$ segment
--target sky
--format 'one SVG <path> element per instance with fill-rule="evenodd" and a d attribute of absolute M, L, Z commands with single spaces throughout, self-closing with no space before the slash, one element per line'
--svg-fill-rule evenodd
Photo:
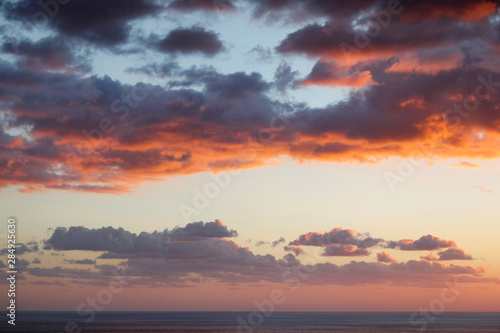
<path fill-rule="evenodd" d="M 448 1 L 190 0 L 158 1 L 136 0 L 111 0 L 103 2 L 50 0 L 42 1 L 5 1 L 0 4 L 0 203 L 4 228 L 0 233 L 0 283 L 2 295 L 8 291 L 7 220 L 16 218 L 17 301 L 19 310 L 69 310 L 88 317 L 92 311 L 208 311 L 253 311 L 278 292 L 282 296 L 275 306 L 278 311 L 419 311 L 442 305 L 442 311 L 499 311 L 500 273 L 499 213 L 500 169 L 500 56 L 500 5 L 498 1 Z"/>

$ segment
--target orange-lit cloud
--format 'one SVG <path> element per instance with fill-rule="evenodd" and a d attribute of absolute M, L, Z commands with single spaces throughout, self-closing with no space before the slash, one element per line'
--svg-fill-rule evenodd
<path fill-rule="evenodd" d="M 14 40 L 2 43 L 2 51 L 14 58 L 13 62 L 0 62 L 0 99 L 7 108 L 0 130 L 0 188 L 16 184 L 25 193 L 55 189 L 98 192 L 123 193 L 143 182 L 161 180 L 170 176 L 208 171 L 217 172 L 270 165 L 285 155 L 299 161 L 315 160 L 345 162 L 375 163 L 392 156 L 404 157 L 483 159 L 499 157 L 500 132 L 499 99 L 500 77 L 496 33 L 499 23 L 492 16 L 497 5 L 492 1 L 462 2 L 408 3 L 392 14 L 390 22 L 360 46 L 359 40 L 375 17 L 368 15 L 367 10 L 386 10 L 387 4 L 377 1 L 364 1 L 335 6 L 313 0 L 302 2 L 254 3 L 255 15 L 262 17 L 264 9 L 280 18 L 298 7 L 306 17 L 325 17 L 325 24 L 308 24 L 288 34 L 273 50 L 285 58 L 290 54 L 312 57 L 316 62 L 309 73 L 300 73 L 285 62 L 277 68 L 272 79 L 259 73 L 242 70 L 232 73 L 221 73 L 215 67 L 201 66 L 184 68 L 173 59 L 127 69 L 127 73 L 141 73 L 150 77 L 169 78 L 164 87 L 138 82 L 134 85 L 123 84 L 107 76 L 89 75 L 89 61 L 70 46 L 72 41 L 79 40 L 120 53 L 118 46 L 126 43 L 130 32 L 122 27 L 130 20 L 148 16 L 161 6 L 140 2 L 141 12 L 118 11 L 124 16 L 91 18 L 96 25 L 75 26 L 64 38 L 52 37 L 36 41 Z M 195 27 L 163 36 L 151 36 L 146 43 L 154 52 L 195 53 L 216 57 L 224 47 L 216 34 Z M 344 99 L 313 108 L 303 101 L 280 99 L 305 85 L 347 87 Z M 200 3 L 185 5 L 175 2 L 167 9 L 181 12 L 197 10 L 234 12 L 234 5 L 224 9 Z M 55 33 L 63 34 L 60 23 L 73 27 L 72 15 L 80 10 L 78 4 L 48 23 Z M 14 4 L 6 7 L 10 20 L 23 19 L 26 8 Z M 186 44 L 176 33 L 196 34 L 197 38 Z M 114 28 L 120 35 L 111 35 L 102 27 Z M 349 56 L 341 46 L 349 44 Z M 114 10 L 119 3 L 106 4 Z"/>
<path fill-rule="evenodd" d="M 449 248 L 445 250 L 438 252 L 438 257 L 436 257 L 434 253 L 430 253 L 429 255 L 421 257 L 423 259 L 429 261 L 433 261 L 454 260 L 473 260 L 472 256 L 468 254 L 466 254 L 464 250 L 459 248 Z"/>
<path fill-rule="evenodd" d="M 457 164 L 452 164 L 452 166 L 459 167 L 475 168 L 479 168 L 480 166 L 476 164 L 471 163 L 466 161 L 462 161 L 464 162 L 461 162 Z"/>
<path fill-rule="evenodd" d="M 395 263 L 399 262 L 395 259 L 389 254 L 385 252 L 380 252 L 382 253 L 377 253 L 376 260 L 377 258 L 377 262 L 386 263 Z"/>

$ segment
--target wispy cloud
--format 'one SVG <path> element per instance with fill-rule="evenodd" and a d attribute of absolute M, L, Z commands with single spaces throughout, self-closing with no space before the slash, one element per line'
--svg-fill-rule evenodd
<path fill-rule="evenodd" d="M 457 167 L 461 167 L 476 168 L 480 168 L 480 166 L 479 165 L 470 163 L 470 162 L 465 161 L 457 164 L 452 164 L 452 166 Z"/>

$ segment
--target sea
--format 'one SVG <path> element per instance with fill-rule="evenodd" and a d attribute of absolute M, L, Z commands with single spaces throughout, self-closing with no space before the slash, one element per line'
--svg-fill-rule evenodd
<path fill-rule="evenodd" d="M 96 312 L 94 318 L 89 314 L 82 316 L 75 312 L 31 311 L 18 311 L 15 317 L 15 327 L 7 323 L 9 319 L 6 312 L 2 312 L 2 321 L 0 325 L 0 332 L 136 332 L 217 333 L 234 332 L 239 333 L 290 332 L 316 333 L 337 332 L 369 332 L 373 333 L 392 332 L 406 333 L 417 332 L 436 333 L 440 332 L 455 333 L 475 332 L 486 333 L 500 333 L 500 312 L 445 312 L 438 314 L 427 313 L 423 315 L 410 312 L 258 312 L 104 312 Z"/>

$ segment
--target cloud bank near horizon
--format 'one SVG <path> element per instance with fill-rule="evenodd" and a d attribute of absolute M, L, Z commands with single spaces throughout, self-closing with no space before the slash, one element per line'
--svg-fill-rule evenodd
<path fill-rule="evenodd" d="M 295 275 L 299 272 L 308 276 L 302 283 L 316 285 L 343 284 L 347 285 L 380 284 L 410 285 L 431 287 L 440 285 L 444 279 L 461 278 L 471 283 L 478 282 L 499 283 L 497 278 L 487 276 L 484 267 L 456 264 L 443 264 L 435 261 L 474 260 L 465 251 L 457 247 L 453 241 L 446 241 L 430 235 L 424 236 L 411 244 L 422 244 L 422 240 L 432 239 L 431 244 L 410 251 L 426 251 L 430 248 L 445 250 L 422 257 L 400 262 L 385 252 L 377 253 L 375 261 L 365 260 L 339 264 L 332 262 L 333 258 L 365 257 L 371 254 L 370 250 L 387 249 L 393 251 L 409 251 L 398 247 L 390 248 L 386 246 L 393 242 L 379 238 L 375 241 L 367 234 L 348 229 L 336 228 L 324 233 L 317 232 L 303 234 L 290 243 L 324 251 L 315 252 L 295 246 L 285 246 L 283 250 L 293 252 L 278 258 L 270 254 L 254 254 L 249 247 L 243 247 L 228 238 L 237 237 L 237 232 L 228 228 L 219 219 L 212 222 L 196 222 L 169 230 L 149 232 L 132 233 L 121 228 L 105 227 L 98 229 L 89 229 L 84 227 L 56 228 L 48 239 L 44 241 L 44 250 L 54 250 L 71 257 L 73 251 L 96 252 L 95 258 L 77 259 L 64 259 L 58 267 L 40 267 L 40 260 L 31 264 L 27 260 L 21 269 L 26 283 L 91 284 L 106 284 L 113 271 L 125 270 L 128 278 L 137 284 L 146 282 L 152 286 L 190 286 L 209 281 L 230 285 L 263 282 L 293 284 L 297 282 Z M 39 248 L 31 244 L 32 252 L 43 255 Z M 58 278 L 47 282 L 45 278 Z M 405 245 L 411 242 L 406 238 Z M 79 264 L 83 268 L 74 268 Z M 284 243 L 280 237 L 279 243 Z M 7 255 L 2 250 L 1 255 Z"/>

